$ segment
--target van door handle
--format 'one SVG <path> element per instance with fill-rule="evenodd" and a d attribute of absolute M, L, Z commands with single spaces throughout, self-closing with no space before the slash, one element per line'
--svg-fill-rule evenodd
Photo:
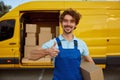
<path fill-rule="evenodd" d="M 9 43 L 9 45 L 16 45 L 16 43 L 12 42 L 14 43 Z"/>
<path fill-rule="evenodd" d="M 109 39 L 107 39 L 107 42 L 109 42 Z"/>

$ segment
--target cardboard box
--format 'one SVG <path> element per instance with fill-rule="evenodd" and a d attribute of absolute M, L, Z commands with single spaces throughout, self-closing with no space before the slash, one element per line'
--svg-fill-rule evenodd
<path fill-rule="evenodd" d="M 83 80 L 104 80 L 102 68 L 98 67 L 98 66 L 88 62 L 84 61 L 81 62 L 81 67 L 80 65 L 83 77 Z"/>
<path fill-rule="evenodd" d="M 22 61 L 23 65 L 28 65 L 26 66 L 30 65 L 34 66 L 32 65 L 36 66 L 40 65 L 43 69 L 43 67 L 49 65 L 47 66 L 52 66 L 52 62 L 51 61 L 49 62 L 44 61 L 44 58 L 41 58 L 37 60 L 30 60 L 26 58 L 22 58 Z"/>
<path fill-rule="evenodd" d="M 42 62 L 45 62 L 45 58 L 41 58 L 36 60 L 31 60 L 24 57 L 23 60 L 24 62 L 29 63 L 30 63 L 30 62 L 34 64 L 34 63 L 39 62 L 37 63 Z M 37 65 L 39 64 L 35 64 Z"/>
<path fill-rule="evenodd" d="M 40 33 L 39 36 L 39 42 L 38 42 L 40 47 L 41 45 L 42 47 L 42 44 L 50 40 L 51 38 L 52 40 L 52 34 L 50 33 Z"/>
<path fill-rule="evenodd" d="M 45 56 L 45 58 L 52 58 L 50 57 L 52 56 L 49 55 Z"/>
<path fill-rule="evenodd" d="M 45 62 L 51 62 L 51 58 L 44 58 Z"/>
<path fill-rule="evenodd" d="M 40 33 L 51 33 L 51 27 L 40 27 Z"/>
<path fill-rule="evenodd" d="M 36 44 L 36 37 L 26 37 L 25 40 L 25 45 L 30 46 L 35 46 Z"/>
<path fill-rule="evenodd" d="M 56 37 L 60 36 L 59 35 L 59 26 L 56 26 Z"/>
<path fill-rule="evenodd" d="M 38 48 L 39 50 L 40 46 L 24 46 L 24 57 L 27 58 L 30 54 L 33 49 L 37 49 Z"/>
<path fill-rule="evenodd" d="M 26 32 L 29 33 L 36 33 L 37 31 L 37 25 L 35 24 L 26 24 Z"/>
<path fill-rule="evenodd" d="M 36 47 L 34 46 L 25 46 L 24 49 L 24 57 L 27 58 L 31 52 L 31 50 L 32 50 Z"/>
<path fill-rule="evenodd" d="M 38 35 L 35 33 L 27 33 L 27 37 L 36 37 Z"/>
<path fill-rule="evenodd" d="M 35 61 L 41 62 L 45 62 L 45 58 L 43 58 L 45 57 L 41 58 Z"/>

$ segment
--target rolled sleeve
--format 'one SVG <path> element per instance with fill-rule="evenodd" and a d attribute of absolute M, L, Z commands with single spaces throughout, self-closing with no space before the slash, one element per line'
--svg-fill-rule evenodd
<path fill-rule="evenodd" d="M 79 48 L 82 56 L 88 56 L 89 55 L 89 51 L 87 46 L 85 42 L 81 40 L 79 40 L 79 45 L 78 43 L 79 47 L 77 48 Z"/>
<path fill-rule="evenodd" d="M 43 49 L 47 49 L 52 47 L 55 41 L 55 39 L 53 39 L 43 44 L 42 47 Z"/>

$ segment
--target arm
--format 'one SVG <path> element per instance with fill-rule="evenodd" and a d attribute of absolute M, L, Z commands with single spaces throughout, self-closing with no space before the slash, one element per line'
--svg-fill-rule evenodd
<path fill-rule="evenodd" d="M 79 42 L 79 46 L 80 48 L 79 48 L 82 54 L 84 60 L 91 63 L 95 64 L 92 58 L 90 57 L 88 48 L 85 42 L 81 40 Z M 80 49 L 81 47 L 83 49 Z"/>
<path fill-rule="evenodd" d="M 32 50 L 31 51 L 30 56 L 29 54 L 28 59 L 32 60 L 36 60 L 46 56 L 46 55 L 50 55 L 52 57 L 56 57 L 58 54 L 59 50 L 55 48 L 56 44 L 55 42 L 52 47 L 48 49 L 36 48 Z"/>
<path fill-rule="evenodd" d="M 36 60 L 40 58 L 45 57 L 45 56 L 50 54 L 48 53 L 47 49 L 37 48 L 36 48 L 32 50 L 31 51 L 27 58 L 31 60 Z"/>
<path fill-rule="evenodd" d="M 93 64 L 95 64 L 92 58 L 88 55 L 89 56 L 83 56 L 83 58 L 84 60 L 89 62 Z"/>

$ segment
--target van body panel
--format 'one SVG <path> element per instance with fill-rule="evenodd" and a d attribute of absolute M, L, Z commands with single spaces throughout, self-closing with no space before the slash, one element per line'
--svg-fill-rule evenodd
<path fill-rule="evenodd" d="M 100 65 L 101 67 L 105 67 L 105 66 L 110 64 L 110 65 L 114 64 L 115 65 L 120 64 L 114 61 L 120 61 L 120 33 L 119 35 L 120 27 L 120 3 L 118 2 L 89 2 L 69 1 L 53 1 L 55 2 L 49 1 L 31 1 L 33 2 L 28 2 L 20 5 L 6 14 L 2 17 L 0 18 L 0 22 L 1 22 L 5 20 L 14 19 L 15 21 L 15 23 L 14 34 L 12 38 L 6 40 L 0 41 L 0 59 L 5 58 L 4 60 L 6 60 L 8 58 L 12 60 L 11 58 L 14 58 L 14 61 L 17 61 L 17 64 L 0 64 L 0 69 L 1 67 L 18 68 L 53 68 L 53 62 L 49 63 L 42 62 L 26 61 L 23 64 L 22 59 L 24 56 L 24 42 L 26 35 L 24 26 L 29 23 L 34 24 L 38 24 L 38 26 L 51 26 L 53 35 L 52 39 L 53 38 L 54 38 L 56 34 L 55 31 L 55 27 L 53 26 L 57 26 L 61 27 L 59 29 L 60 34 L 62 33 L 62 29 L 60 24 L 59 21 L 59 15 L 67 8 L 71 8 L 75 9 L 82 14 L 82 17 L 79 24 L 78 23 L 77 28 L 74 32 L 74 35 L 79 38 L 85 41 L 88 46 L 90 54 L 91 58 L 92 57 L 96 64 Z M 45 15 L 49 15 L 48 17 Z M 37 62 L 37 66 L 36 64 Z"/>

